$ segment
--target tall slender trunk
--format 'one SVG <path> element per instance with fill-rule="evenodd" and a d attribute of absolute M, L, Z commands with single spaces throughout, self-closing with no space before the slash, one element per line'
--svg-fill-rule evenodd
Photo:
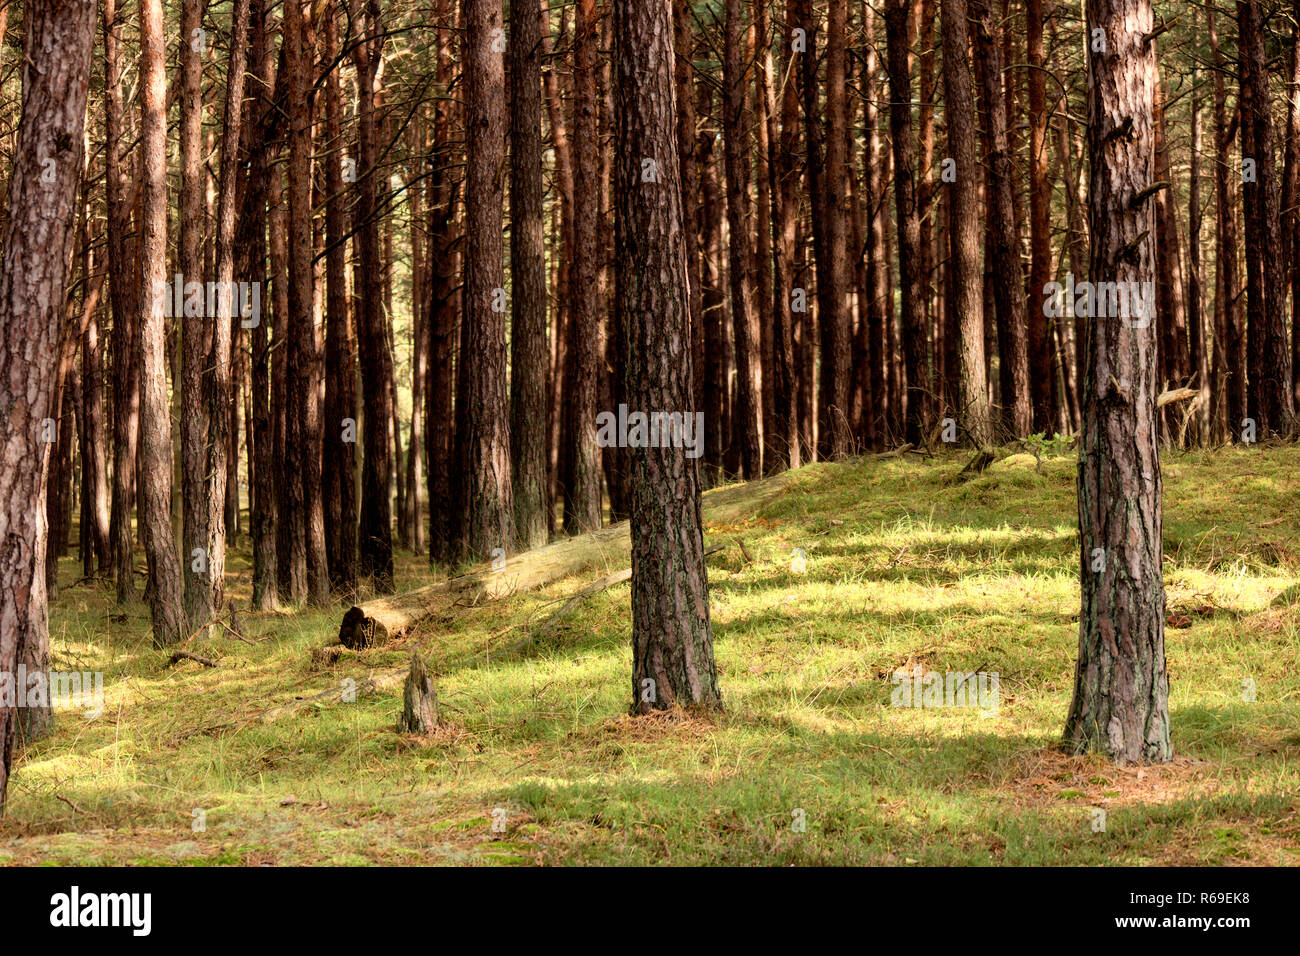
<path fill-rule="evenodd" d="M 165 43 L 161 0 L 140 0 L 140 99 L 142 124 L 141 143 L 143 190 L 141 223 L 140 290 L 141 421 L 140 426 L 140 509 L 150 582 L 149 590 L 154 644 L 161 648 L 181 641 L 184 623 L 181 571 L 171 524 L 172 444 L 167 388 L 164 319 L 167 207 L 166 166 Z"/>
<path fill-rule="evenodd" d="M 947 186 L 949 192 L 950 264 L 954 294 L 953 330 L 959 338 L 958 420 L 974 444 L 982 446 L 993 440 L 992 414 L 988 400 L 984 347 L 982 285 L 980 254 L 979 178 L 975 105 L 969 66 L 970 44 L 965 0 L 944 0 L 942 7 L 943 60 L 945 89 L 945 111 L 950 153 L 955 163 L 955 178 Z"/>
<path fill-rule="evenodd" d="M 615 190 L 618 310 L 625 316 L 621 347 L 629 405 L 638 409 L 686 409 L 691 401 L 692 379 L 686 258 L 675 135 L 672 26 L 667 5 L 656 0 L 625 0 L 614 5 L 617 76 L 618 161 Z M 696 460 L 683 448 L 630 448 L 632 509 L 633 711 L 642 713 L 676 706 L 714 708 L 721 704 L 714 658 L 703 547 L 700 483 Z M 639 157 L 658 158 L 658 179 L 642 182 Z"/>
<path fill-rule="evenodd" d="M 511 344 L 511 457 L 517 545 L 524 551 L 547 543 L 547 421 L 541 410 L 548 406 L 546 394 L 549 361 L 542 163 L 541 27 L 536 3 L 512 2 L 510 31 L 511 141 L 510 200 L 511 212 L 512 329 Z"/>
<path fill-rule="evenodd" d="M 383 292 L 377 194 L 378 143 L 376 101 L 385 38 L 381 22 L 379 0 L 366 0 L 363 23 L 359 10 L 354 9 L 352 23 L 364 25 L 364 38 L 352 47 L 358 78 L 358 179 L 354 220 L 360 257 L 354 283 L 360 294 L 360 319 L 357 329 L 364 410 L 364 466 L 359 535 L 360 574 L 371 577 L 379 593 L 393 592 L 392 518 L 389 488 L 393 463 L 389 450 L 388 432 L 391 426 L 392 402 L 387 382 L 392 377 L 382 296 Z"/>
<path fill-rule="evenodd" d="M 909 0 L 889 0 L 885 13 L 890 100 L 890 127 L 892 139 L 900 285 L 901 333 L 903 338 L 904 372 L 907 384 L 906 399 L 905 440 L 915 445 L 922 444 L 929 386 L 926 365 L 926 336 L 924 302 L 922 296 L 920 213 L 916 169 L 916 138 L 912 123 L 912 99 L 909 54 L 912 36 L 911 6 Z"/>
<path fill-rule="evenodd" d="M 484 560 L 497 547 L 507 553 L 515 549 L 506 384 L 503 252 L 503 180 L 506 138 L 504 56 L 497 43 L 503 30 L 501 0 L 465 0 L 462 54 L 467 156 L 472 158 L 466 173 L 466 219 L 461 368 L 456 408 L 455 458 L 459 481 L 457 549 L 461 559 Z"/>
<path fill-rule="evenodd" d="M 1033 428 L 1028 353 L 1027 312 L 1020 260 L 1021 241 L 1014 203 L 1014 171 L 1008 136 L 1008 119 L 1002 82 L 1003 58 L 996 41 L 989 0 L 971 0 L 971 10 L 974 26 L 975 63 L 983 93 L 982 98 L 988 125 L 986 135 L 989 194 L 986 199 L 989 222 L 991 263 L 994 299 L 996 305 L 1003 392 L 1001 397 L 1004 426 L 1016 437 L 1028 436 Z"/>
<path fill-rule="evenodd" d="M 1248 376 L 1250 384 L 1247 415 L 1255 419 L 1259 438 L 1274 433 L 1289 437 L 1295 426 L 1290 352 L 1285 319 L 1282 258 L 1273 252 L 1281 248 L 1278 187 L 1264 33 L 1263 12 L 1259 0 L 1238 0 L 1239 67 L 1241 79 L 1241 124 L 1243 157 L 1255 160 L 1255 179 L 1243 182 L 1247 279 Z"/>
<path fill-rule="evenodd" d="M 323 457 L 322 486 L 327 556 L 332 586 L 343 595 L 355 592 L 358 583 L 357 523 L 355 387 L 356 364 L 355 341 L 347 282 L 348 226 L 346 186 L 343 171 L 342 99 L 338 69 L 331 69 L 325 78 L 325 171 L 327 248 L 326 271 L 325 397 L 322 424 Z M 325 15 L 325 59 L 330 64 L 339 56 L 338 19 L 332 12 Z"/>
<path fill-rule="evenodd" d="M 1214 415 L 1216 439 L 1239 434 L 1246 411 L 1246 367 L 1244 345 L 1235 192 L 1231 170 L 1231 151 L 1236 121 L 1229 125 L 1224 77 L 1227 66 L 1218 41 L 1215 10 L 1211 6 L 1207 10 L 1207 34 L 1213 57 L 1215 137 L 1217 161 L 1215 165 L 1216 214 L 1216 253 L 1215 352 L 1212 391 L 1217 407 Z"/>
<path fill-rule="evenodd" d="M 435 75 L 440 96 L 435 105 L 428 200 L 430 221 L 427 326 L 428 375 L 425 385 L 426 460 L 430 518 L 428 547 L 430 562 L 450 560 L 452 549 L 452 525 L 450 509 L 441 505 L 454 499 L 451 472 L 455 330 L 460 296 L 456 265 L 454 191 L 450 169 L 452 164 L 450 83 L 452 58 L 451 39 L 452 0 L 437 0 L 438 23 L 443 25 L 437 30 Z"/>
<path fill-rule="evenodd" d="M 1028 0 L 1026 8 L 1027 24 L 1027 85 L 1030 135 L 1029 142 L 1030 258 L 1027 343 L 1030 367 L 1031 399 L 1034 431 L 1051 432 L 1056 426 L 1052 368 L 1051 334 L 1041 299 L 1048 282 L 1052 281 L 1050 218 L 1051 190 L 1048 178 L 1046 83 L 1046 63 L 1043 46 L 1044 0 Z"/>
<path fill-rule="evenodd" d="M 250 447 L 250 528 L 253 552 L 253 609 L 268 610 L 276 607 L 278 590 L 277 551 L 277 519 L 275 434 L 270 397 L 272 376 L 269 325 L 265 316 L 251 331 L 251 393 L 252 443 Z M 272 146 L 267 105 L 274 79 L 274 56 L 268 43 L 266 0 L 251 0 L 250 17 L 252 30 L 249 57 L 257 81 L 254 87 L 258 94 L 249 117 L 259 120 L 258 142 L 251 152 L 244 233 L 254 276 L 261 282 L 267 274 L 267 218 L 271 171 L 267 155 Z M 277 303 L 273 311 L 277 342 L 283 335 L 283 315 Z M 274 284 L 277 297 L 282 284 L 277 276 Z M 264 308 L 272 303 L 264 301 Z"/>
<path fill-rule="evenodd" d="M 1120 762 L 1167 761 L 1172 757 L 1164 637 L 1165 614 L 1159 450 L 1155 402 L 1158 385 L 1156 323 L 1098 316 L 1090 325 L 1078 474 L 1082 603 L 1073 701 L 1065 727 L 1065 743 L 1075 753 L 1097 750 Z M 1155 51 L 1146 38 L 1154 26 L 1150 0 L 1087 0 L 1088 27 L 1103 31 L 1107 50 L 1091 52 L 1089 64 L 1089 220 L 1093 240 L 1090 276 L 1096 282 L 1153 282 L 1155 278 L 1155 210 L 1148 189 L 1155 176 L 1154 89 L 1156 74 Z"/>
<path fill-rule="evenodd" d="M 218 613 L 223 606 L 226 539 L 226 516 L 227 468 L 234 464 L 228 456 L 233 421 L 227 410 L 236 404 L 231 385 L 232 324 L 244 314 L 242 301 L 237 312 L 231 293 L 234 276 L 236 216 L 240 199 L 237 188 L 247 53 L 246 45 L 250 0 L 233 0 L 221 160 L 219 172 L 220 195 L 217 215 L 216 264 L 218 287 L 221 292 L 216 316 L 210 322 L 211 351 L 204 366 L 204 398 L 212 412 L 210 417 L 205 464 L 204 506 L 206 510 L 208 569 L 211 585 L 211 609 Z M 244 320 L 253 321 L 252 313 Z"/>
<path fill-rule="evenodd" d="M 751 480 L 761 477 L 763 444 L 761 343 L 759 321 L 754 302 L 753 275 L 753 252 L 750 243 L 750 139 L 745 124 L 746 79 L 748 58 L 745 54 L 742 0 L 726 0 L 724 36 L 724 162 L 726 179 L 729 244 L 729 278 L 736 359 L 736 402 L 732 420 L 732 441 L 739 444 L 739 453 L 745 476 Z"/>
<path fill-rule="evenodd" d="M 124 148 L 122 73 L 122 25 L 115 0 L 104 0 L 105 133 L 105 173 L 107 208 L 107 257 L 113 325 L 110 343 L 113 361 L 113 485 L 110 524 L 117 603 L 126 603 L 134 598 L 132 511 L 135 503 L 135 474 L 139 420 L 138 305 L 136 253 L 138 242 L 129 239 L 131 212 Z"/>

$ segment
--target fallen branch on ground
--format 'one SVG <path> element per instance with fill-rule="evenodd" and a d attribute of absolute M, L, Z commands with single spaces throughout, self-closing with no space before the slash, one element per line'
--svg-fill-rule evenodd
<path fill-rule="evenodd" d="M 170 656 L 169 664 L 175 664 L 183 659 L 187 660 L 191 660 L 208 667 L 215 668 L 220 665 L 215 661 L 184 650 L 177 650 Z"/>
<path fill-rule="evenodd" d="M 563 540 L 509 558 L 503 570 L 496 571 L 481 565 L 472 572 L 401 595 L 387 596 L 353 606 L 346 614 L 339 629 L 339 643 L 354 649 L 383 645 L 402 634 L 421 621 L 467 599 L 474 604 L 544 587 L 562 579 L 586 573 L 594 568 L 627 565 L 630 553 L 630 535 L 627 522 Z M 778 497 L 788 485 L 793 472 L 787 472 L 764 480 L 713 490 L 703 496 L 705 521 L 715 524 L 730 524 Z"/>

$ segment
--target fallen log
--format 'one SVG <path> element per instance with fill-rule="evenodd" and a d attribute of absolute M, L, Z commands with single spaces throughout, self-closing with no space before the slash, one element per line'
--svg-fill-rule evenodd
<path fill-rule="evenodd" d="M 386 596 L 351 607 L 341 622 L 338 639 L 346 647 L 358 649 L 384 645 L 423 620 L 467 597 L 476 602 L 499 599 L 511 594 L 538 589 L 565 578 L 587 573 L 596 567 L 612 574 L 612 569 L 626 567 L 630 560 L 630 529 L 626 521 L 590 533 L 561 540 L 508 558 L 502 566 L 481 565 L 472 571 L 401 595 Z M 703 495 L 704 520 L 716 524 L 731 524 L 780 496 L 792 483 L 795 472 L 785 472 L 770 478 L 713 490 Z"/>

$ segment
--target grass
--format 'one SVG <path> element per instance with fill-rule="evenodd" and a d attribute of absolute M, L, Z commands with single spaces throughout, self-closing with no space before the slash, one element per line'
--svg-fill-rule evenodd
<path fill-rule="evenodd" d="M 105 712 L 98 720 L 60 709 L 55 735 L 22 753 L 0 833 L 0 863 L 37 864 L 956 864 L 1300 864 L 1300 507 L 1300 447 L 1165 455 L 1166 584 L 1172 625 L 1167 633 L 1175 762 L 1122 769 L 1096 757 L 1066 757 L 1056 749 L 1072 687 L 1078 604 L 1073 459 L 1011 456 L 963 485 L 951 481 L 965 459 L 946 457 L 809 466 L 777 501 L 738 525 L 708 528 L 708 542 L 733 544 L 709 560 L 712 615 L 725 712 L 714 718 L 625 716 L 632 693 L 628 584 L 598 593 L 561 621 L 548 620 L 585 579 L 486 606 L 459 607 L 396 644 L 313 669 L 309 650 L 333 640 L 343 609 L 239 615 L 246 643 L 226 635 L 190 645 L 222 666 L 173 665 L 151 648 L 145 607 L 115 607 L 111 590 L 82 582 L 72 560 L 61 563 L 61 598 L 51 611 L 54 669 L 104 671 Z M 415 647 L 427 658 L 449 725 L 427 741 L 395 734 L 401 688 L 339 699 L 299 700 L 402 667 Z M 996 671 L 1001 679 L 998 710 L 892 708 L 890 674 L 919 664 L 931 671 Z M 246 609 L 251 579 L 245 538 L 231 560 L 232 594 Z M 400 589 L 429 579 L 423 558 L 400 556 Z M 794 548 L 807 552 L 806 572 L 793 571 Z"/>

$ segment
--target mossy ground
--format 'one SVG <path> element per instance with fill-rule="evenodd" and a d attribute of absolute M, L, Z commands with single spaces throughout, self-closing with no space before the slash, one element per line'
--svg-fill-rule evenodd
<path fill-rule="evenodd" d="M 1068 757 L 1056 750 L 1073 684 L 1078 602 L 1073 458 L 1012 456 L 967 483 L 953 483 L 964 457 L 869 461 L 807 467 L 778 500 L 738 525 L 708 528 L 708 541 L 732 546 L 709 559 L 714 636 L 726 711 L 715 717 L 631 718 L 629 585 L 606 589 L 557 622 L 550 616 L 595 574 L 490 605 L 457 607 L 396 644 L 313 669 L 309 651 L 334 639 L 343 609 L 251 614 L 247 540 L 240 536 L 229 570 L 243 634 L 196 641 L 188 649 L 220 660 L 215 670 L 152 650 L 145 606 L 115 607 L 111 589 L 82 581 L 74 560 L 64 560 L 51 621 L 54 669 L 104 671 L 106 711 L 98 720 L 60 709 L 55 735 L 21 754 L 0 833 L 0 864 L 593 864 L 1300 864 L 1300 447 L 1164 455 L 1166 581 L 1171 626 L 1167 632 L 1175 760 L 1171 765 L 1118 768 L 1097 757 Z M 325 697 L 273 715 L 268 709 L 401 668 L 415 646 L 428 660 L 449 726 L 428 741 L 395 734 L 401 686 L 345 701 Z M 1001 690 L 998 712 L 890 707 L 892 671 L 917 664 L 935 671 L 997 671 Z M 423 557 L 399 556 L 400 589 L 430 580 Z M 794 548 L 807 552 L 806 572 L 791 569 Z M 1095 807 L 1107 811 L 1104 832 L 1094 832 Z M 795 809 L 804 810 L 805 832 L 793 829 Z"/>

